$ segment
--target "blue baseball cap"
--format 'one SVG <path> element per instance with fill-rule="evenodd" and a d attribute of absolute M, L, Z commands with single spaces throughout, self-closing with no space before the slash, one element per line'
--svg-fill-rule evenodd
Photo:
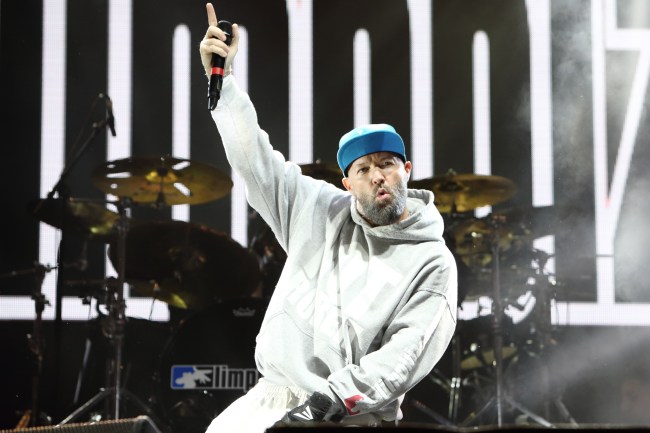
<path fill-rule="evenodd" d="M 355 128 L 342 136 L 339 142 L 339 149 L 337 155 L 338 164 L 344 176 L 347 176 L 347 171 L 350 165 L 357 159 L 368 154 L 384 151 L 394 153 L 406 162 L 405 146 L 402 138 L 398 135 L 393 127 L 387 124 L 371 124 Z"/>

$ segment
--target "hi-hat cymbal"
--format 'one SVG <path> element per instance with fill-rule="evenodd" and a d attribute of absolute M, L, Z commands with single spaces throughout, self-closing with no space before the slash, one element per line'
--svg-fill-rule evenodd
<path fill-rule="evenodd" d="M 231 178 L 214 167 L 208 164 L 167 156 L 138 156 L 108 162 L 96 168 L 92 175 L 92 180 L 95 186 L 107 194 L 111 194 L 121 197 L 129 197 L 137 204 L 149 204 L 160 207 L 168 205 L 189 204 L 200 204 L 221 198 L 229 193 L 233 184 Z"/>
<path fill-rule="evenodd" d="M 319 180 L 323 180 L 336 186 L 339 188 L 344 189 L 341 181 L 343 177 L 338 165 L 330 163 L 324 163 L 318 160 L 315 163 L 299 165 L 303 174 Z"/>
<path fill-rule="evenodd" d="M 217 300 L 247 297 L 257 288 L 261 280 L 261 274 L 257 260 L 249 251 L 225 234 L 204 226 L 180 221 L 142 221 L 133 223 L 127 231 L 124 256 L 125 260 L 125 280 L 131 284 L 137 292 L 154 297 L 176 307 L 186 309 L 200 309 L 214 304 Z M 109 251 L 109 257 L 113 264 L 117 263 L 118 254 L 116 241 L 113 241 Z"/>
<path fill-rule="evenodd" d="M 102 204 L 71 199 L 65 200 L 58 198 L 54 199 L 36 199 L 29 202 L 26 209 L 40 221 L 57 228 L 64 230 L 72 230 L 96 240 L 107 242 L 114 233 L 114 226 L 119 218 L 118 214 L 109 210 Z"/>
<path fill-rule="evenodd" d="M 491 206 L 507 200 L 515 194 L 517 189 L 513 182 L 503 177 L 493 175 L 459 174 L 451 171 L 446 174 L 409 182 L 408 187 L 415 189 L 424 189 L 432 191 L 435 196 L 434 201 L 439 211 L 443 213 L 456 212 L 466 212 L 484 206 Z"/>
<path fill-rule="evenodd" d="M 492 246 L 498 234 L 499 258 L 502 293 L 509 296 L 523 288 L 529 276 L 534 274 L 528 252 L 532 247 L 533 237 L 532 232 L 516 222 L 510 223 L 506 222 L 493 225 L 490 221 L 490 216 L 481 219 L 471 218 L 452 222 L 447 229 L 447 239 L 449 247 L 457 258 L 459 269 L 465 272 L 463 284 L 463 289 L 466 300 L 471 300 L 481 296 L 489 296 L 492 291 L 492 269 L 494 256 Z"/>
<path fill-rule="evenodd" d="M 508 252 L 511 249 L 520 249 L 525 245 L 532 245 L 533 237 L 531 232 L 523 226 L 513 223 L 505 223 L 492 227 L 488 219 L 471 218 L 452 223 L 448 229 L 453 235 L 450 245 L 458 255 L 469 260 L 467 263 L 470 267 L 479 266 L 486 266 L 490 261 L 489 259 L 483 263 L 481 256 L 491 257 L 493 236 L 498 234 L 499 240 L 499 248 L 502 253 Z"/>

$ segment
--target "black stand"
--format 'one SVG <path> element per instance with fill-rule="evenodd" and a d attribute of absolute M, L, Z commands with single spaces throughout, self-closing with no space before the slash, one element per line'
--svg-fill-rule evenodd
<path fill-rule="evenodd" d="M 504 217 L 497 217 L 492 214 L 487 218 L 491 233 L 492 273 L 493 295 L 493 302 L 492 306 L 493 314 L 492 330 L 493 334 L 494 367 L 495 375 L 495 395 L 477 412 L 470 415 L 460 426 L 466 426 L 471 425 L 473 421 L 479 418 L 488 411 L 494 408 L 496 412 L 497 426 L 502 428 L 504 404 L 508 404 L 541 425 L 547 427 L 555 427 L 551 423 L 522 404 L 516 401 L 504 390 L 503 381 L 503 317 L 505 308 L 502 303 L 500 275 L 500 238 L 498 229 Z"/>
<path fill-rule="evenodd" d="M 62 206 L 64 206 L 66 201 L 70 198 L 69 190 L 65 182 L 71 171 L 76 165 L 94 139 L 102 130 L 108 126 L 111 120 L 111 116 L 107 109 L 105 120 L 93 123 L 93 130 L 89 137 L 79 146 L 73 146 L 76 150 L 67 162 L 61 173 L 57 182 L 48 193 L 45 200 L 40 203 L 32 212 L 36 215 L 45 202 L 53 199 L 54 195 L 58 193 Z M 62 305 L 64 273 L 64 269 L 63 262 L 66 256 L 66 241 L 65 230 L 61 230 L 61 241 L 60 239 L 57 261 L 58 272 L 57 275 L 55 309 L 54 334 L 55 342 L 55 363 L 54 370 L 59 371 L 60 348 L 61 344 Z M 92 112 L 99 100 L 104 98 L 107 102 L 111 100 L 105 94 L 100 94 L 93 103 L 90 110 Z M 58 394 L 58 379 L 54 385 L 55 394 Z"/>
<path fill-rule="evenodd" d="M 126 236 L 128 232 L 128 222 L 127 211 L 132 201 L 128 198 L 121 198 L 117 205 L 119 218 L 116 224 L 117 234 L 116 250 L 117 264 L 116 268 L 117 278 L 109 278 L 106 285 L 108 294 L 105 301 L 108 313 L 102 320 L 102 331 L 111 343 L 112 357 L 107 360 L 107 368 L 106 387 L 70 414 L 57 425 L 60 426 L 77 420 L 100 402 L 106 401 L 105 413 L 106 419 L 120 419 L 120 413 L 123 402 L 128 401 L 133 403 L 154 421 L 159 427 L 163 425 L 153 411 L 134 394 L 124 388 L 122 381 L 123 359 L 123 349 L 126 320 L 124 296 L 126 258 Z"/>
<path fill-rule="evenodd" d="M 453 376 L 450 382 L 450 393 L 448 415 L 449 419 L 455 424 L 457 421 L 460 404 L 462 379 L 461 376 L 461 348 L 460 335 L 457 333 L 452 339 L 451 343 L 452 347 L 452 372 Z"/>
<path fill-rule="evenodd" d="M 535 254 L 537 265 L 537 272 L 538 280 L 542 283 L 537 286 L 535 294 L 536 304 L 535 319 L 541 347 L 541 353 L 547 347 L 555 344 L 552 331 L 551 308 L 551 302 L 552 296 L 551 291 L 553 284 L 544 273 L 545 266 L 550 256 L 542 251 L 536 250 Z M 540 368 L 542 378 L 541 383 L 544 400 L 544 414 L 547 419 L 551 417 L 550 402 L 554 406 L 561 421 L 572 425 L 577 426 L 578 424 L 567 409 L 562 399 L 562 392 L 551 393 L 549 384 L 550 380 L 549 370 L 546 362 L 542 359 Z"/>
<path fill-rule="evenodd" d="M 14 271 L 0 276 L 0 278 L 20 276 L 33 274 L 35 278 L 35 286 L 32 297 L 35 303 L 35 317 L 32 330 L 32 334 L 27 335 L 29 349 L 34 358 L 34 372 L 32 376 L 31 387 L 31 395 L 32 403 L 24 427 L 34 427 L 42 425 L 41 418 L 48 419 L 49 417 L 40 411 L 40 403 L 39 399 L 44 351 L 43 352 L 44 344 L 42 336 L 42 314 L 46 305 L 49 305 L 49 301 L 45 297 L 42 292 L 42 286 L 45 274 L 55 268 L 36 263 L 34 268 L 20 271 Z"/>
<path fill-rule="evenodd" d="M 129 199 L 122 199 L 117 206 L 120 217 L 116 223 L 117 235 L 117 279 L 108 279 L 106 285 L 108 294 L 105 301 L 108 313 L 102 322 L 102 332 L 111 342 L 112 356 L 107 362 L 107 387 L 76 410 L 58 424 L 62 425 L 75 420 L 88 409 L 93 407 L 100 401 L 112 396 L 111 400 L 107 400 L 106 413 L 107 419 L 120 419 L 120 412 L 122 397 L 128 392 L 122 388 L 122 366 L 124 334 L 126 322 L 125 305 L 123 293 L 125 278 L 125 241 L 128 228 L 127 207 L 129 203 Z M 129 393 L 128 398 L 135 401 L 148 410 L 134 395 Z"/>

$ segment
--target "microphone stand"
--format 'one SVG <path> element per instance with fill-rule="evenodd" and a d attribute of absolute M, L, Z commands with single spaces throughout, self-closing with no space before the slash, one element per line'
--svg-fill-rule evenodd
<path fill-rule="evenodd" d="M 100 131 L 107 127 L 109 120 L 108 113 L 103 120 L 92 123 L 92 131 L 90 135 L 77 149 L 67 161 L 56 183 L 48 193 L 45 200 L 41 201 L 33 210 L 33 214 L 37 214 L 40 209 L 46 201 L 52 200 L 57 192 L 63 206 L 70 197 L 69 189 L 65 182 L 69 175 Z M 64 267 L 63 262 L 65 258 L 66 250 L 66 241 L 65 230 L 61 228 L 61 236 L 57 258 L 57 266 L 58 270 L 57 275 L 55 305 L 54 336 L 55 342 L 55 371 L 59 370 L 62 316 L 62 304 L 64 281 Z M 103 98 L 104 94 L 100 94 L 91 107 L 92 112 L 98 100 Z M 58 392 L 59 385 L 57 380 L 54 385 L 55 396 Z"/>

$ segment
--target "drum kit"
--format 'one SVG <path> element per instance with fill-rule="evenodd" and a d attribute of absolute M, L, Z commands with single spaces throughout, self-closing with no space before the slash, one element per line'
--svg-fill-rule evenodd
<path fill-rule="evenodd" d="M 64 231 L 73 231 L 88 239 L 109 245 L 108 256 L 117 271 L 117 277 L 106 279 L 107 292 L 101 302 L 106 304 L 107 336 L 113 348 L 107 375 L 108 386 L 60 423 L 73 422 L 102 400 L 107 401 L 107 418 L 119 419 L 122 400 L 131 401 L 155 419 L 156 415 L 125 388 L 121 378 L 122 348 L 126 318 L 123 288 L 127 283 L 138 293 L 164 302 L 174 308 L 200 312 L 210 311 L 231 300 L 250 299 L 262 284 L 273 288 L 286 257 L 266 224 L 253 239 L 249 248 L 243 247 L 226 234 L 203 225 L 180 221 L 140 221 L 128 217 L 132 205 L 160 209 L 182 204 L 193 205 L 220 199 L 231 191 L 231 178 L 209 164 L 168 156 L 135 156 L 101 164 L 92 174 L 92 184 L 105 194 L 116 197 L 115 202 L 49 196 L 28 203 L 28 209 L 38 220 Z M 504 203 L 518 191 L 513 182 L 500 176 L 449 173 L 409 182 L 408 188 L 431 190 L 435 195 L 435 204 L 445 219 L 445 239 L 457 261 L 459 269 L 459 302 L 487 297 L 492 297 L 492 314 L 471 323 L 460 323 L 452 344 L 454 364 L 452 380 L 444 380 L 449 391 L 449 412 L 446 418 L 450 424 L 470 425 L 492 409 L 496 409 L 497 421 L 501 425 L 503 406 L 509 404 L 546 426 L 549 422 L 516 402 L 504 391 L 503 360 L 517 358 L 517 345 L 503 339 L 513 325 L 504 313 L 505 308 L 526 292 L 528 279 L 545 277 L 544 266 L 532 267 L 533 262 L 540 263 L 531 244 L 535 235 L 519 211 L 494 212 L 483 218 L 476 218 L 473 213 L 477 208 Z M 458 417 L 465 373 L 486 369 L 494 369 L 495 396 L 481 409 L 462 421 Z M 341 176 L 337 165 L 317 162 L 301 166 L 302 173 L 341 187 Z M 177 412 L 194 413 L 210 391 L 201 390 L 188 400 L 165 395 L 167 405 Z M 164 351 L 165 369 L 176 362 L 179 353 L 188 353 L 191 349 L 181 349 L 180 339 L 188 339 L 189 325 L 181 324 L 179 330 Z M 224 407 L 209 402 L 210 408 L 201 412 L 206 420 L 195 431 L 203 430 L 213 415 Z M 261 323 L 262 303 L 247 309 L 260 319 L 255 328 Z M 547 309 L 549 301 L 548 297 L 537 304 Z M 463 346 L 459 341 L 469 337 L 471 344 Z M 550 321 L 550 310 L 540 316 Z M 115 212 L 108 209 L 107 204 L 116 206 Z M 213 321 L 220 314 L 209 314 Z"/>
<path fill-rule="evenodd" d="M 174 220 L 164 221 L 132 219 L 129 215 L 133 206 L 139 206 L 161 210 L 176 205 L 193 205 L 210 202 L 226 196 L 232 188 L 231 178 L 209 164 L 168 156 L 135 156 L 102 164 L 93 171 L 91 179 L 94 187 L 117 200 L 99 200 L 72 198 L 64 196 L 55 198 L 54 194 L 28 202 L 27 209 L 35 218 L 66 233 L 73 232 L 85 239 L 106 244 L 109 258 L 118 276 L 103 279 L 103 290 L 91 294 L 96 298 L 102 333 L 110 342 L 111 352 L 107 365 L 105 388 L 63 420 L 60 424 L 73 422 L 102 402 L 106 403 L 104 418 L 118 420 L 125 401 L 134 404 L 155 420 L 156 413 L 125 387 L 123 381 L 123 349 L 127 319 L 124 292 L 125 284 L 142 296 L 147 296 L 180 310 L 195 311 L 229 301 L 251 297 L 261 282 L 261 268 L 254 254 L 224 233 L 204 225 Z M 58 268 L 62 270 L 67 266 L 59 264 Z M 109 210 L 109 205 L 115 207 L 116 211 Z"/>
<path fill-rule="evenodd" d="M 551 393 L 546 382 L 541 384 L 543 416 L 514 398 L 513 383 L 508 381 L 506 366 L 510 372 L 525 354 L 531 355 L 538 360 L 543 359 L 544 351 L 554 342 L 551 321 L 551 301 L 556 294 L 556 279 L 545 267 L 551 255 L 533 247 L 534 238 L 546 235 L 534 230 L 531 212 L 518 208 L 495 211 L 482 218 L 474 217 L 474 211 L 481 207 L 501 204 L 513 197 L 517 191 L 515 184 L 507 178 L 492 175 L 458 174 L 451 170 L 441 176 L 409 182 L 409 188 L 427 189 L 434 192 L 436 205 L 445 220 L 445 239 L 457 262 L 459 273 L 459 308 L 463 301 L 478 301 L 485 298 L 490 304 L 489 313 L 470 320 L 460 320 L 450 346 L 452 371 L 450 380 L 438 369 L 433 370 L 430 380 L 447 391 L 449 403 L 445 417 L 418 401 L 413 406 L 442 424 L 465 427 L 479 423 L 503 425 L 507 412 L 510 421 L 522 419 L 547 427 L 552 427 L 550 405 L 554 406 L 556 417 L 562 422 L 576 424 L 557 393 Z M 518 325 L 506 312 L 511 307 L 519 311 L 524 309 L 519 300 L 527 295 L 534 298 L 534 311 L 526 321 L 520 320 Z M 472 391 L 477 407 L 469 406 L 463 397 L 464 391 Z M 540 365 L 540 374 L 549 380 L 545 365 Z M 465 409 L 465 417 L 461 419 L 461 408 Z"/>

